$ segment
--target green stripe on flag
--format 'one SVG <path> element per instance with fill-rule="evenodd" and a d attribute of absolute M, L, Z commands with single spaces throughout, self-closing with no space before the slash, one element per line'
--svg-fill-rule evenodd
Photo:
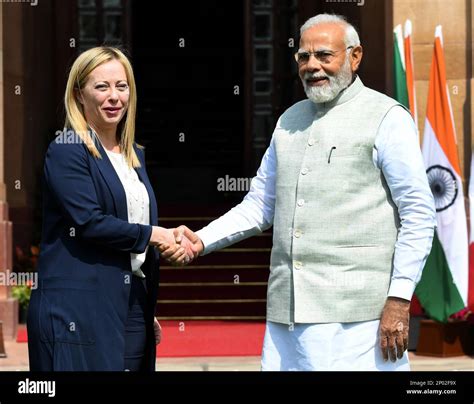
<path fill-rule="evenodd" d="M 403 65 L 397 42 L 397 37 L 394 33 L 394 72 L 393 70 L 394 78 L 394 98 L 400 103 L 409 109 L 409 100 L 406 79 L 406 73 L 403 67 Z"/>
<path fill-rule="evenodd" d="M 428 315 L 433 319 L 440 322 L 447 322 L 449 316 L 463 309 L 465 306 L 461 296 L 455 284 L 442 246 L 435 231 L 432 248 L 429 256 L 426 262 L 420 281 L 416 287 L 415 292 L 422 306 Z"/>

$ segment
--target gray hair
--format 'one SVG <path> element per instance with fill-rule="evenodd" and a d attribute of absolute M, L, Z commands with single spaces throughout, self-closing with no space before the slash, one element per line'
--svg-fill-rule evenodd
<path fill-rule="evenodd" d="M 300 36 L 305 31 L 310 28 L 317 25 L 329 23 L 336 23 L 342 25 L 345 29 L 345 36 L 344 40 L 347 47 L 352 46 L 354 47 L 360 45 L 360 41 L 359 36 L 354 26 L 347 22 L 346 18 L 340 15 L 332 14 L 319 14 L 315 16 L 310 18 L 301 26 L 300 31 Z"/>

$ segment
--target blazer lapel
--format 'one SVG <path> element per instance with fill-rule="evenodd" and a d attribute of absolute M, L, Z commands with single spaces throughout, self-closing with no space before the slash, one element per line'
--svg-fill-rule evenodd
<path fill-rule="evenodd" d="M 125 191 L 120 180 L 101 143 L 94 139 L 96 145 L 102 157 L 102 159 L 93 158 L 110 190 L 112 195 L 117 216 L 121 219 L 128 221 L 127 201 Z M 140 157 L 141 167 L 136 169 L 137 174 L 147 190 L 150 202 L 149 205 L 149 209 L 150 225 L 158 225 L 158 216 L 155 196 L 146 172 L 145 163 Z M 134 146 L 137 156 L 141 156 L 141 153 L 134 143 Z"/>
<path fill-rule="evenodd" d="M 114 168 L 100 142 L 94 141 L 103 159 L 93 158 L 97 165 L 105 181 L 111 192 L 116 212 L 118 218 L 128 221 L 127 201 L 125 191 L 119 178 Z"/>

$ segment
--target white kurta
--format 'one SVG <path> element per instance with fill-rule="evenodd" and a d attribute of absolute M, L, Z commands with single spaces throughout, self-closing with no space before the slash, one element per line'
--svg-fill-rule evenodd
<path fill-rule="evenodd" d="M 263 371 L 410 371 L 408 354 L 405 350 L 402 360 L 398 358 L 396 362 L 384 361 L 379 344 L 378 334 L 379 320 L 345 323 L 295 324 L 293 326 L 267 321 L 263 349 L 261 365 Z"/>
<path fill-rule="evenodd" d="M 140 180 L 135 169 L 129 167 L 122 153 L 115 153 L 105 149 L 111 162 L 124 188 L 126 195 L 127 203 L 128 219 L 129 223 L 135 223 L 149 225 L 149 196 L 145 186 Z M 132 273 L 138 277 L 145 278 L 144 274 L 140 268 L 146 259 L 146 254 L 148 250 L 148 245 L 144 252 L 140 254 L 131 253 L 131 263 Z"/>
<path fill-rule="evenodd" d="M 412 183 L 424 183 L 425 170 L 419 146 L 417 132 L 412 119 L 406 110 L 399 107 L 391 109 L 381 123 L 375 142 L 372 159 L 375 166 L 382 170 L 398 209 L 401 225 L 394 253 L 393 271 L 388 295 L 410 300 L 418 282 L 431 247 L 432 231 L 424 224 L 425 217 L 429 217 L 432 195 L 425 188 L 414 189 Z M 294 331 L 288 331 L 288 325 L 268 322 L 262 356 L 262 370 L 268 370 L 389 370 L 409 370 L 407 354 L 395 363 L 383 362 L 377 340 L 379 320 L 356 323 L 294 324 Z M 205 247 L 205 254 L 222 248 L 258 233 L 272 225 L 275 205 L 275 182 L 276 160 L 273 140 L 264 156 L 256 177 L 252 181 L 250 190 L 242 203 L 197 232 Z"/>

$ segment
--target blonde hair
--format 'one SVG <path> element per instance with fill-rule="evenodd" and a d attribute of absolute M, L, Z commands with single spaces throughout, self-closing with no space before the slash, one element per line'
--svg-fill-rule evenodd
<path fill-rule="evenodd" d="M 64 99 L 66 114 L 65 125 L 65 130 L 72 129 L 86 145 L 90 153 L 96 158 L 102 158 L 92 138 L 91 133 L 96 136 L 95 132 L 89 130 L 85 117 L 82 105 L 78 100 L 75 92 L 81 90 L 85 85 L 89 75 L 95 68 L 104 63 L 114 60 L 118 60 L 123 66 L 125 70 L 127 78 L 129 90 L 129 98 L 128 107 L 125 115 L 118 124 L 118 131 L 120 134 L 120 138 L 119 142 L 121 150 L 129 166 L 134 168 L 142 166 L 141 165 L 133 147 L 135 135 L 135 122 L 137 98 L 136 87 L 132 67 L 128 59 L 120 49 L 112 47 L 101 46 L 92 48 L 81 53 L 74 62 L 69 73 Z M 137 144 L 140 149 L 144 147 Z"/>

